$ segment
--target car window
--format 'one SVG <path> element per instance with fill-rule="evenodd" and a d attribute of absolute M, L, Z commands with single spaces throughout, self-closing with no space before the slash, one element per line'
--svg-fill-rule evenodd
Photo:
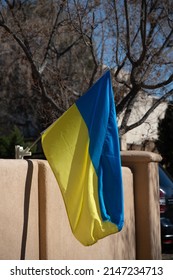
<path fill-rule="evenodd" d="M 160 165 L 159 167 L 159 181 L 161 186 L 169 186 L 173 188 L 173 180 L 170 176 L 170 175 L 166 173 Z"/>

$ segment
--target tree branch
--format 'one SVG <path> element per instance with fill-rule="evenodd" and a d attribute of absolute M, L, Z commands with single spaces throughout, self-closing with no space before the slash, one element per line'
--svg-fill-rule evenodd
<path fill-rule="evenodd" d="M 27 47 L 17 35 L 4 23 L 0 22 L 0 26 L 4 28 L 14 39 L 22 49 L 28 60 L 30 64 L 32 72 L 32 77 L 35 84 L 38 84 L 44 97 L 51 103 L 56 110 L 58 109 L 61 113 L 65 111 L 64 110 L 58 106 L 51 96 L 47 94 L 46 88 L 45 87 L 41 76 L 34 62 L 30 51 Z"/>
<path fill-rule="evenodd" d="M 69 46 L 62 51 L 60 53 L 55 47 L 55 45 L 53 49 L 51 46 L 51 50 L 56 53 L 57 57 L 58 60 L 61 56 L 62 56 L 69 51 L 70 51 L 71 48 L 77 44 L 78 44 L 82 37 L 81 35 L 78 39 L 75 40 L 77 41 L 72 42 Z"/>
<path fill-rule="evenodd" d="M 131 114 L 132 109 L 136 99 L 137 93 L 139 92 L 139 88 L 138 87 L 134 87 L 131 91 L 132 93 L 128 100 L 122 121 L 121 120 L 121 125 L 119 131 L 120 131 L 120 135 L 123 135 L 126 131 L 127 124 Z"/>
<path fill-rule="evenodd" d="M 137 84 L 136 86 L 133 86 L 133 87 L 130 91 L 122 100 L 117 106 L 116 108 L 117 116 L 121 115 L 120 114 L 130 101 L 131 99 L 132 101 L 133 97 L 135 97 L 138 92 L 139 92 L 140 88 Z"/>
<path fill-rule="evenodd" d="M 141 87 L 145 89 L 157 89 L 170 84 L 172 81 L 173 83 L 173 74 L 171 74 L 168 79 L 162 82 L 155 85 L 149 85 L 142 83 L 141 82 Z"/>
<path fill-rule="evenodd" d="M 144 59 L 146 52 L 146 26 L 147 12 L 146 1 L 144 0 L 142 0 L 141 6 L 141 10 L 140 25 L 140 30 L 142 45 L 142 50 L 141 54 L 139 58 L 135 63 L 135 65 L 140 65 Z"/>
<path fill-rule="evenodd" d="M 131 130 L 137 127 L 143 123 L 145 122 L 145 121 L 154 110 L 154 109 L 158 108 L 156 107 L 162 103 L 160 102 L 162 102 L 172 95 L 173 95 L 173 90 L 171 90 L 168 92 L 154 103 L 150 108 L 144 115 L 140 120 L 128 126 L 127 125 L 125 129 L 125 133 L 126 133 Z"/>
<path fill-rule="evenodd" d="M 53 37 L 55 33 L 57 26 L 59 17 L 63 10 L 65 2 L 64 3 L 63 5 L 60 5 L 60 7 L 57 13 L 55 21 L 51 31 L 50 35 L 46 49 L 43 59 L 43 60 L 40 67 L 39 68 L 39 72 L 41 75 L 44 70 L 47 64 L 47 60 L 49 51 L 50 49 L 51 43 L 53 39 Z"/>
<path fill-rule="evenodd" d="M 127 32 L 126 39 L 127 55 L 129 60 L 133 65 L 134 63 L 134 61 L 131 56 L 130 43 L 130 35 L 129 22 L 128 9 L 127 0 L 124 0 L 125 13 L 126 27 Z"/>

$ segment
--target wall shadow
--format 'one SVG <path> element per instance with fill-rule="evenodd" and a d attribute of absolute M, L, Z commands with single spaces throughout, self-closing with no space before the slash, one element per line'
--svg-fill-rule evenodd
<path fill-rule="evenodd" d="M 24 198 L 24 213 L 23 218 L 24 216 L 23 227 L 22 238 L 21 247 L 20 260 L 25 260 L 26 248 L 27 237 L 28 229 L 29 210 L 30 200 L 31 188 L 33 172 L 33 164 L 31 160 L 27 160 L 28 167 L 27 172 L 25 185 Z"/>

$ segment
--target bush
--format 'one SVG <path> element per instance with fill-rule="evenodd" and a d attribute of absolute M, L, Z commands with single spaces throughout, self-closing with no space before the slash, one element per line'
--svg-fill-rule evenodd
<path fill-rule="evenodd" d="M 15 126 L 11 132 L 6 136 L 0 136 L 0 158 L 10 159 L 14 159 L 15 157 L 15 145 L 19 145 L 23 146 L 25 145 L 24 138 L 22 134 L 19 129 Z"/>

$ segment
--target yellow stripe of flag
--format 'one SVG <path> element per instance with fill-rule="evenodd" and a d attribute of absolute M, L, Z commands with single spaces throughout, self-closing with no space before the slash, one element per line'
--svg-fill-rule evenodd
<path fill-rule="evenodd" d="M 78 110 L 75 103 L 67 112 L 48 128 L 42 136 L 42 143 L 45 155 L 52 169 L 59 184 L 60 189 L 62 193 L 70 223 L 72 231 L 76 238 L 84 245 L 90 245 L 94 243 L 99 239 L 118 231 L 117 226 L 110 222 L 102 220 L 100 211 L 98 195 L 98 179 L 90 157 L 88 149 L 89 147 L 89 137 L 87 127 Z"/>

